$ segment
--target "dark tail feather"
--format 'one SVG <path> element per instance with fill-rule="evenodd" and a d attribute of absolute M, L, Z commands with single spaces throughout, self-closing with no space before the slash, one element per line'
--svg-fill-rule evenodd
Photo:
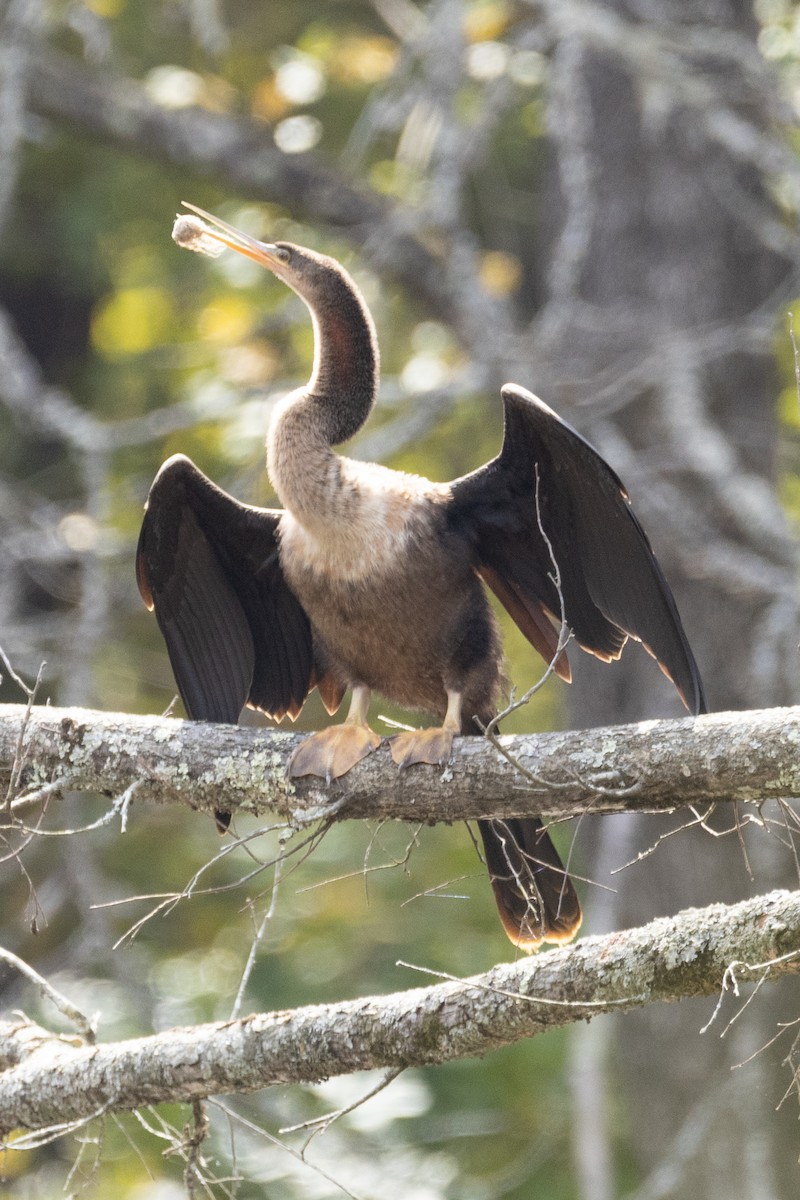
<path fill-rule="evenodd" d="M 568 942 L 575 936 L 582 920 L 580 904 L 572 883 L 548 834 L 538 819 L 508 819 L 478 822 L 484 845 L 487 864 L 502 924 L 510 941 L 528 953 L 535 951 L 544 942 Z"/>

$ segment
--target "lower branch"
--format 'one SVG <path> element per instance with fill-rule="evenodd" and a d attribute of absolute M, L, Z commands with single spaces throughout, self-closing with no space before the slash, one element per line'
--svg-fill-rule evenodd
<path fill-rule="evenodd" d="M 251 1016 L 239 1020 L 178 1029 L 115 1044 L 86 1046 L 51 1035 L 30 1023 L 9 1021 L 0 1025 L 0 1122 L 0 1134 L 65 1126 L 104 1113 L 164 1102 L 192 1102 L 216 1093 L 250 1092 L 279 1083 L 309 1082 L 368 1068 L 405 1068 L 482 1055 L 497 1047 L 606 1012 L 717 992 L 726 986 L 800 971 L 800 892 L 777 891 L 730 907 L 721 905 L 687 911 L 632 930 L 592 938 L 515 963 L 499 965 L 483 975 L 390 995 Z"/>

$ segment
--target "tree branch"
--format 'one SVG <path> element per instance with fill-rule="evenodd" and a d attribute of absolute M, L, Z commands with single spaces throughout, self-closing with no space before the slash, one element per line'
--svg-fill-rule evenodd
<path fill-rule="evenodd" d="M 86 1047 L 60 1038 L 26 1022 L 8 1021 L 0 1025 L 0 1134 L 85 1120 L 99 1113 L 164 1102 L 188 1102 L 220 1092 L 250 1092 L 278 1083 L 313 1081 L 362 1069 L 422 1066 L 483 1054 L 500 1046 L 609 1011 L 715 993 L 722 989 L 800 971 L 800 892 L 778 891 L 734 905 L 692 910 L 631 930 L 586 940 L 532 959 L 498 966 L 481 975 L 390 995 L 251 1016 L 240 1020 L 182 1028 L 113 1044 Z"/>
<path fill-rule="evenodd" d="M 0 705 L 0 796 L 13 776 L 12 812 L 42 795 L 55 796 L 61 790 L 97 792 L 119 797 L 135 784 L 137 800 L 182 804 L 209 812 L 217 809 L 224 793 L 226 809 L 260 813 L 270 809 L 296 820 L 368 818 L 436 822 L 491 817 L 529 816 L 564 817 L 586 812 L 657 811 L 729 801 L 759 802 L 775 798 L 800 799 L 800 707 L 711 714 L 700 718 L 650 721 L 616 727 L 500 738 L 513 763 L 502 756 L 482 737 L 457 738 L 452 761 L 446 768 L 418 767 L 400 773 L 384 747 L 330 786 L 318 779 L 288 780 L 284 766 L 300 734 L 86 710 Z"/>

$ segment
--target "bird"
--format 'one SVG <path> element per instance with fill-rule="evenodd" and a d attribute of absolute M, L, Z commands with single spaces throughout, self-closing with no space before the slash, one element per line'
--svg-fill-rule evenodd
<path fill-rule="evenodd" d="M 621 480 L 595 449 L 545 403 L 516 383 L 501 388 L 505 432 L 498 456 L 459 479 L 444 483 L 343 456 L 334 449 L 361 430 L 375 402 L 379 379 L 379 350 L 373 319 L 355 282 L 336 259 L 288 242 L 264 243 L 186 201 L 172 228 L 177 245 L 211 255 L 228 248 L 255 261 L 298 295 L 310 311 L 316 349 L 309 382 L 276 402 L 267 433 L 267 470 L 282 510 L 244 505 L 220 489 L 182 454 L 163 464 L 149 491 L 136 557 L 137 584 L 148 608 L 154 609 L 185 709 L 191 719 L 237 724 L 245 704 L 278 720 L 297 717 L 314 687 L 331 715 L 352 689 L 345 722 L 307 735 L 287 766 L 291 777 L 340 778 L 383 742 L 367 721 L 372 692 L 435 719 L 434 727 L 400 732 L 388 742 L 398 768 L 447 763 L 456 737 L 489 725 L 507 688 L 501 635 L 487 593 L 492 592 L 533 647 L 564 681 L 572 679 L 563 627 L 583 650 L 606 662 L 618 659 L 628 639 L 639 640 L 674 684 L 687 710 L 706 711 L 702 680 L 671 591 Z M 478 824 L 501 924 L 514 946 L 529 954 L 545 943 L 568 943 L 581 927 L 582 910 L 574 885 L 540 819 L 481 819 Z"/>

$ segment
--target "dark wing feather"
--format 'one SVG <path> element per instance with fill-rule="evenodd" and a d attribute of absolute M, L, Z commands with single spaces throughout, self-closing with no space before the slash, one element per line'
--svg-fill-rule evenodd
<path fill-rule="evenodd" d="M 705 711 L 702 683 L 671 592 L 618 476 L 588 443 L 544 403 L 522 388 L 508 384 L 502 391 L 505 418 L 504 443 L 499 457 L 451 485 L 450 520 L 461 535 L 472 539 L 477 568 L 493 588 L 492 575 L 501 580 L 496 594 L 531 642 L 541 650 L 541 645 L 531 634 L 531 622 L 541 638 L 541 622 L 550 615 L 559 621 L 562 603 L 553 578 L 553 558 L 558 566 L 565 619 L 582 648 L 605 660 L 619 657 L 628 635 L 642 642 L 672 681 L 691 712 Z M 519 615 L 520 605 L 528 618 L 528 628 Z"/>
<path fill-rule="evenodd" d="M 185 456 L 175 456 L 163 465 L 152 487 L 137 550 L 137 579 L 143 599 L 155 612 L 165 640 L 181 698 L 191 719 L 236 723 L 245 702 L 277 719 L 297 715 L 316 680 L 312 634 L 308 617 L 286 582 L 279 561 L 277 537 L 278 512 L 241 505 L 215 486 Z"/>

